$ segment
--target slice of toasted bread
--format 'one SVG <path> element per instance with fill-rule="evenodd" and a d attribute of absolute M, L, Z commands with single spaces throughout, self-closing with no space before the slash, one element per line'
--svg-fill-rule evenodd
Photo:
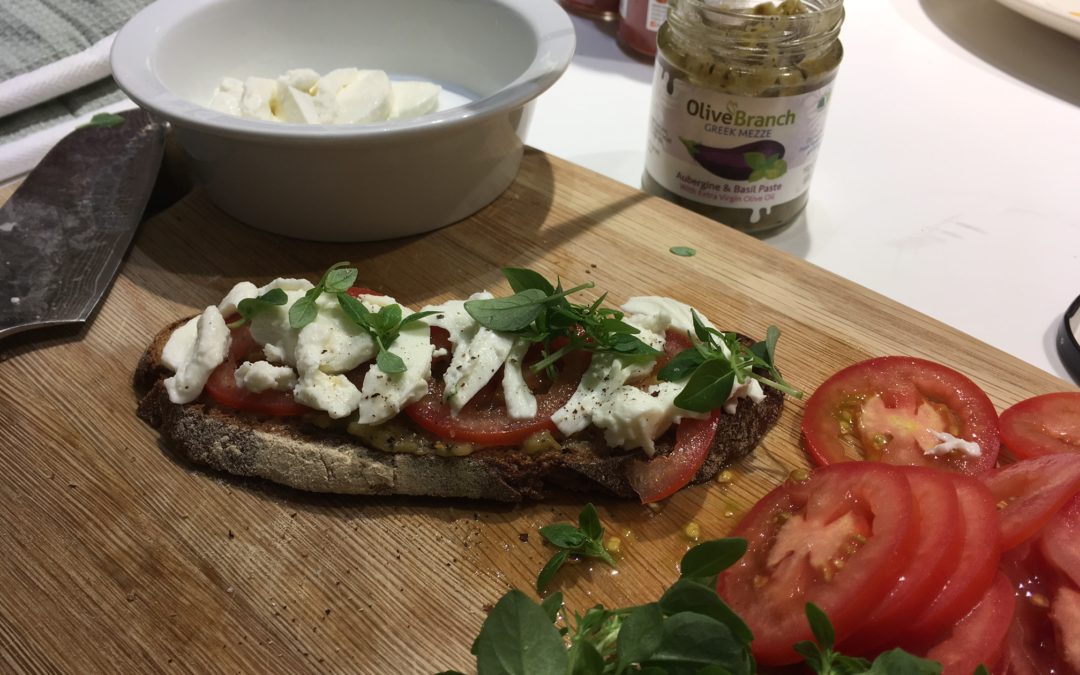
<path fill-rule="evenodd" d="M 233 410 L 214 403 L 206 395 L 192 403 L 178 406 L 170 401 L 162 381 L 171 374 L 161 363 L 161 352 L 169 336 L 182 320 L 159 333 L 143 355 L 135 375 L 135 385 L 142 397 L 137 414 L 160 431 L 167 446 L 192 461 L 236 475 L 258 477 L 303 490 L 344 494 L 417 495 L 514 501 L 543 498 L 547 487 L 627 497 L 635 496 L 625 474 L 627 463 L 644 457 L 641 452 L 608 448 L 600 432 L 593 428 L 564 440 L 558 449 L 529 452 L 522 448 L 482 448 L 464 456 L 445 456 L 445 444 L 401 416 L 387 423 L 381 446 L 394 447 L 396 438 L 408 437 L 409 453 L 377 449 L 340 427 L 325 428 L 300 418 L 277 418 Z M 711 479 L 722 467 L 748 454 L 780 416 L 784 394 L 767 386 L 765 400 L 755 405 L 741 398 L 735 415 L 722 415 L 709 458 L 691 481 L 695 483 Z M 671 451 L 674 435 L 671 430 L 655 442 L 658 454 Z"/>

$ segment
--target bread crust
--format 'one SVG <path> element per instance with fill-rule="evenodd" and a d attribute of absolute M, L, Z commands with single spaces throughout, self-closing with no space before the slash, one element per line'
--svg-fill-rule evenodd
<path fill-rule="evenodd" d="M 171 325 L 157 335 L 141 358 L 135 374 L 135 386 L 141 397 L 137 414 L 161 433 L 164 444 L 190 461 L 238 476 L 261 478 L 306 491 L 347 494 L 453 497 L 513 502 L 525 499 L 542 499 L 551 488 L 628 497 L 636 496 L 626 477 L 627 464 L 643 457 L 639 450 L 628 452 L 608 447 L 599 431 L 593 428 L 564 440 L 560 449 L 531 454 L 520 448 L 483 448 L 461 457 L 433 454 L 439 439 L 416 427 L 404 415 L 395 423 L 407 426 L 420 452 L 389 452 L 371 447 L 342 429 L 326 429 L 292 418 L 277 418 L 228 409 L 204 397 L 181 406 L 170 402 L 162 381 L 171 374 L 161 364 L 161 353 L 170 333 L 186 320 Z M 783 393 L 766 386 L 764 401 L 755 405 L 741 398 L 735 415 L 722 415 L 710 455 L 691 483 L 710 480 L 724 466 L 748 454 L 778 419 L 783 406 Z M 655 443 L 659 454 L 671 451 L 675 434 L 671 430 Z"/>

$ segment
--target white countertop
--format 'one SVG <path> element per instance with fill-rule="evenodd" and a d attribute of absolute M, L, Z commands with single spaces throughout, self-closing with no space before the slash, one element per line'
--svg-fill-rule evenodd
<path fill-rule="evenodd" d="M 847 18 L 841 34 L 846 56 L 840 67 L 808 208 L 796 225 L 765 241 L 944 322 L 1066 380 L 1070 379 L 1056 352 L 1056 335 L 1064 310 L 1080 290 L 1080 43 L 987 0 L 854 0 L 846 4 Z M 614 27 L 574 16 L 579 41 L 574 61 L 561 80 L 538 100 L 527 143 L 637 188 L 641 182 L 653 65 L 634 59 L 615 45 Z"/>

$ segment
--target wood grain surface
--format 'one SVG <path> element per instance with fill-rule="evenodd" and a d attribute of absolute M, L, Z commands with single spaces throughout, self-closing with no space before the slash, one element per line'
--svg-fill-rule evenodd
<path fill-rule="evenodd" d="M 669 295 L 697 306 L 722 327 L 761 337 L 770 323 L 783 328 L 777 359 L 788 380 L 808 392 L 838 368 L 874 355 L 909 354 L 941 361 L 969 375 L 987 391 L 999 409 L 1029 396 L 1072 386 L 925 316 L 706 219 L 539 152 L 528 150 L 518 180 L 494 204 L 467 220 L 426 236 L 375 244 L 337 245 L 308 243 L 267 235 L 231 220 L 196 192 L 144 224 L 114 287 L 89 327 L 78 333 L 25 334 L 0 345 L 0 672 L 135 672 L 430 673 L 447 668 L 472 669 L 469 647 L 490 605 L 512 586 L 528 590 L 549 553 L 536 531 L 541 525 L 574 518 L 583 501 L 573 497 L 516 506 L 424 499 L 317 496 L 212 473 L 187 465 L 160 445 L 156 433 L 136 417 L 132 371 L 149 338 L 165 324 L 218 301 L 235 282 L 296 275 L 314 278 L 336 260 L 353 260 L 362 281 L 414 307 L 486 288 L 505 293 L 499 266 L 527 266 L 571 282 L 593 281 L 618 303 L 635 294 Z M 752 456 L 735 468 L 735 480 L 683 490 L 655 513 L 635 503 L 599 499 L 604 526 L 625 539 L 618 570 L 584 564 L 570 566 L 556 580 L 572 609 L 597 603 L 623 605 L 651 600 L 677 576 L 676 563 L 689 544 L 681 530 L 693 520 L 706 538 L 723 536 L 752 502 L 807 462 L 797 442 L 802 403 L 790 399 L 781 421 Z M 667 251 L 675 244 L 697 248 L 695 257 L 676 257 Z"/>

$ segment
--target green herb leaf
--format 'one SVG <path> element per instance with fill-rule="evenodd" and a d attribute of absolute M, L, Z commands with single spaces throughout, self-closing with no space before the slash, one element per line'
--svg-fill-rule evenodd
<path fill-rule="evenodd" d="M 663 615 L 658 605 L 653 602 L 636 608 L 624 620 L 619 631 L 616 651 L 618 673 L 632 665 L 644 662 L 660 648 L 663 632 Z"/>
<path fill-rule="evenodd" d="M 597 510 L 593 504 L 589 503 L 582 509 L 579 515 L 579 524 L 581 531 L 590 539 L 597 540 L 603 537 L 603 528 L 601 524 Z"/>
<path fill-rule="evenodd" d="M 339 305 L 348 319 L 358 326 L 370 332 L 374 330 L 371 320 L 372 314 L 361 301 L 345 293 L 342 293 L 337 295 Z"/>
<path fill-rule="evenodd" d="M 552 556 L 542 569 L 538 575 L 536 583 L 536 589 L 538 594 L 543 592 L 543 590 L 549 586 L 551 581 L 560 568 L 565 564 L 569 554 L 567 550 L 560 550 Z"/>
<path fill-rule="evenodd" d="M 553 624 L 558 620 L 558 617 L 563 605 L 563 594 L 560 592 L 556 592 L 541 601 L 541 606 Z"/>
<path fill-rule="evenodd" d="M 540 534 L 551 544 L 557 547 L 562 548 L 575 549 L 582 546 L 588 538 L 588 535 L 579 528 L 572 525 L 559 523 L 541 527 L 539 530 Z"/>
<path fill-rule="evenodd" d="M 316 304 L 317 299 L 321 293 L 321 288 L 316 287 L 306 292 L 304 296 L 296 301 L 289 309 L 289 316 L 290 326 L 295 329 L 300 329 L 314 321 L 318 314 L 318 308 Z"/>
<path fill-rule="evenodd" d="M 735 382 L 735 373 L 730 362 L 722 359 L 707 359 L 693 373 L 684 388 L 674 399 L 675 405 L 686 410 L 705 413 L 720 407 L 727 401 Z"/>
<path fill-rule="evenodd" d="M 349 267 L 344 268 L 338 267 L 350 264 L 346 261 L 337 263 L 326 272 L 321 284 L 325 292 L 333 294 L 347 292 L 354 284 L 358 274 L 358 269 Z"/>
<path fill-rule="evenodd" d="M 83 125 L 79 128 L 112 128 L 123 124 L 125 120 L 124 116 L 106 112 L 93 115 L 89 122 Z"/>
<path fill-rule="evenodd" d="M 691 612 L 682 612 L 666 618 L 663 623 L 663 632 L 660 646 L 649 659 L 646 665 L 665 666 L 669 668 L 696 669 L 712 665 L 718 665 L 737 675 L 750 675 L 745 646 L 733 636 L 726 626 L 713 618 Z"/>
<path fill-rule="evenodd" d="M 432 315 L 437 314 L 437 311 L 424 311 L 412 313 L 400 321 L 399 329 L 403 329 L 410 325 L 419 321 L 423 318 Z"/>
<path fill-rule="evenodd" d="M 878 655 L 866 672 L 866 675 L 941 675 L 943 669 L 939 663 L 917 657 L 900 649 L 895 649 Z"/>
<path fill-rule="evenodd" d="M 658 379 L 662 381 L 677 381 L 686 377 L 692 373 L 706 360 L 706 356 L 702 355 L 701 352 L 695 349 L 686 349 L 676 354 L 657 374 Z"/>
<path fill-rule="evenodd" d="M 246 298 L 237 303 L 237 312 L 241 318 L 227 325 L 230 329 L 239 327 L 250 321 L 255 315 L 272 307 L 285 305 L 289 299 L 287 295 L 281 288 L 274 288 L 255 298 Z"/>
<path fill-rule="evenodd" d="M 691 257 L 697 254 L 696 249 L 690 247 L 682 246 L 673 246 L 668 250 L 673 254 L 682 257 Z"/>
<path fill-rule="evenodd" d="M 467 313 L 481 325 L 492 330 L 508 332 L 520 331 L 529 327 L 541 314 L 550 296 L 535 288 L 530 288 L 508 297 L 465 301 L 464 306 Z"/>
<path fill-rule="evenodd" d="M 806 616 L 812 632 L 817 643 L 823 650 L 831 650 L 835 642 L 835 633 L 830 621 L 823 611 L 818 607 L 812 603 L 807 603 L 805 607 Z"/>
<path fill-rule="evenodd" d="M 509 283 L 512 289 L 516 293 L 520 293 L 527 290 L 540 290 L 545 296 L 555 295 L 555 287 L 540 274 L 532 270 L 521 268 L 503 268 L 502 273 Z"/>
<path fill-rule="evenodd" d="M 476 651 L 478 675 L 562 675 L 567 671 L 568 657 L 562 638 L 542 608 L 519 591 L 514 590 L 502 597 L 486 619 L 476 643 Z"/>
<path fill-rule="evenodd" d="M 692 612 L 709 616 L 725 624 L 735 637 L 747 646 L 753 638 L 752 632 L 743 620 L 720 598 L 715 589 L 715 583 L 702 584 L 698 579 L 682 578 L 667 590 L 659 601 L 660 608 L 667 616 L 683 612 Z"/>
<path fill-rule="evenodd" d="M 973 675 L 991 675 L 988 669 L 985 665 L 981 664 L 975 670 Z"/>
<path fill-rule="evenodd" d="M 381 371 L 389 375 L 402 373 L 407 370 L 406 365 L 400 357 L 386 350 L 380 350 L 376 357 L 376 364 Z"/>
<path fill-rule="evenodd" d="M 579 640 L 574 642 L 570 648 L 568 670 L 569 675 L 601 675 L 604 670 L 604 659 L 594 644 L 585 640 Z"/>
<path fill-rule="evenodd" d="M 747 540 L 740 538 L 726 538 L 703 542 L 695 546 L 685 553 L 680 563 L 681 579 L 696 578 L 711 578 L 736 563 L 745 553 L 747 549 Z"/>

